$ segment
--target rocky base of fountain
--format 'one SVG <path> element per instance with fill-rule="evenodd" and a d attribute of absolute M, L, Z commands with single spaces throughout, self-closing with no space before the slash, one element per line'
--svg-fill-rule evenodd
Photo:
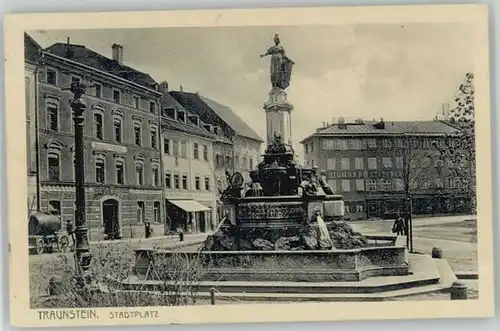
<path fill-rule="evenodd" d="M 236 228 L 232 226 L 224 227 L 213 235 L 208 237 L 203 246 L 202 250 L 207 251 L 284 251 L 323 250 L 332 250 L 331 243 L 320 240 L 320 232 L 317 224 L 311 223 L 299 229 L 295 228 L 275 229 L 254 229 L 245 231 L 241 231 L 238 236 Z M 368 241 L 361 233 L 355 232 L 351 226 L 345 222 L 332 222 L 327 225 L 333 244 L 333 249 L 349 249 L 362 248 L 368 246 Z M 238 247 L 237 237 L 240 238 Z"/>

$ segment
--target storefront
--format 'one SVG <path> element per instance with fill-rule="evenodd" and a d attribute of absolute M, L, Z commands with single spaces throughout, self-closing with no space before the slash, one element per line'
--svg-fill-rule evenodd
<path fill-rule="evenodd" d="M 204 233 L 210 231 L 210 219 L 211 209 L 194 200 L 167 200 L 167 214 L 170 220 L 170 230 L 174 231 L 180 229 L 187 233 Z"/>

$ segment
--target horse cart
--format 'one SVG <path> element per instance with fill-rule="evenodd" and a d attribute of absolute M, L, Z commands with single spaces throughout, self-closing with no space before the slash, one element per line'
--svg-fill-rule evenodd
<path fill-rule="evenodd" d="M 40 212 L 35 212 L 29 217 L 28 228 L 28 234 L 29 250 L 30 254 L 37 254 L 57 252 L 65 252 L 69 246 L 69 238 L 67 232 L 62 229 L 62 222 L 57 216 Z"/>

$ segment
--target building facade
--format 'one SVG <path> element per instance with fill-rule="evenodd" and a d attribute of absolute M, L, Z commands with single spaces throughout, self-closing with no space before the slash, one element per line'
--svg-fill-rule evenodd
<path fill-rule="evenodd" d="M 24 36 L 25 54 L 25 100 L 26 122 L 26 140 L 27 162 L 27 173 L 28 213 L 30 214 L 39 209 L 38 179 L 37 162 L 37 135 L 36 128 L 37 124 L 36 113 L 38 86 L 37 82 L 39 61 L 42 49 L 38 43 L 32 39 L 26 32 Z"/>
<path fill-rule="evenodd" d="M 213 230 L 216 225 L 215 215 L 217 192 L 213 152 L 213 145 L 217 137 L 212 126 L 207 124 L 200 120 L 199 116 L 187 110 L 174 99 L 168 92 L 168 84 L 164 82 L 159 85 L 163 95 L 161 100 L 162 114 L 162 152 L 166 210 L 169 222 L 169 230 L 176 230 L 180 228 L 185 232 L 194 233 L 203 233 Z"/>
<path fill-rule="evenodd" d="M 222 192 L 227 186 L 227 173 L 232 174 L 236 172 L 240 172 L 246 181 L 250 181 L 249 172 L 255 169 L 261 160 L 262 138 L 228 107 L 196 93 L 192 93 L 181 91 L 171 91 L 170 95 L 187 110 L 199 116 L 200 120 L 204 122 L 214 133 L 217 137 L 215 141 L 213 149 L 215 165 L 215 178 L 219 192 Z M 226 211 L 222 203 L 218 200 L 217 213 L 217 220 L 219 221 L 223 218 Z"/>
<path fill-rule="evenodd" d="M 158 105 L 161 95 L 154 80 L 147 75 L 123 65 L 123 47 L 114 44 L 112 50 L 113 58 L 108 58 L 83 46 L 57 43 L 43 51 L 43 64 L 39 68 L 38 124 L 37 133 L 39 144 L 37 152 L 39 158 L 40 210 L 59 214 L 62 221 L 73 220 L 75 211 L 74 136 L 72 112 L 70 107 L 71 93 L 67 90 L 72 82 L 79 81 L 88 86 L 84 99 L 87 104 L 84 126 L 86 212 L 91 241 L 103 238 L 143 237 L 145 221 L 163 226 L 163 196 L 161 171 L 159 109 Z"/>
<path fill-rule="evenodd" d="M 410 203 L 414 214 L 442 214 L 463 213 L 468 211 L 469 197 L 462 195 L 459 181 L 449 175 L 446 164 L 439 159 L 437 146 L 443 143 L 444 137 L 457 133 L 458 129 L 444 122 L 438 121 L 394 122 L 367 122 L 359 120 L 353 123 L 345 123 L 341 119 L 339 123 L 322 127 L 301 142 L 304 147 L 305 165 L 309 167 L 315 166 L 326 171 L 328 183 L 337 193 L 344 196 L 346 217 L 353 219 L 370 217 L 391 218 L 408 210 Z"/>

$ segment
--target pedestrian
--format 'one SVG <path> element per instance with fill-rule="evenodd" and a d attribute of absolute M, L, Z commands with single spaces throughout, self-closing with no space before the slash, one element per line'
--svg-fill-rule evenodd
<path fill-rule="evenodd" d="M 404 222 L 399 213 L 394 223 L 392 228 L 392 232 L 397 234 L 398 236 L 404 234 Z"/>
<path fill-rule="evenodd" d="M 74 248 L 76 244 L 75 231 L 72 221 L 68 219 L 67 222 L 66 226 L 66 230 L 68 234 L 69 238 L 71 238 L 72 242 L 71 245 L 72 249 Z"/>
<path fill-rule="evenodd" d="M 144 223 L 145 229 L 145 238 L 150 238 L 152 234 L 151 231 L 151 225 L 149 221 L 147 221 Z"/>

